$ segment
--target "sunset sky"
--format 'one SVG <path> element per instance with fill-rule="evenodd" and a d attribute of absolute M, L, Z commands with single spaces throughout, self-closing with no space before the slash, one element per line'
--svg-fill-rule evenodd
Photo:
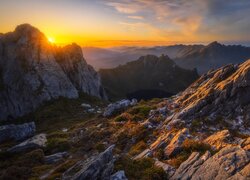
<path fill-rule="evenodd" d="M 0 0 L 0 32 L 5 33 L 14 30 L 17 24 L 28 23 L 40 29 L 48 38 L 52 38 L 58 44 L 65 44 L 75 42 L 83 46 L 105 46 L 128 45 L 162 45 L 180 43 L 207 43 L 215 40 L 226 43 L 240 43 L 244 44 L 250 42 L 250 37 L 249 33 L 250 27 L 250 0 Z"/>

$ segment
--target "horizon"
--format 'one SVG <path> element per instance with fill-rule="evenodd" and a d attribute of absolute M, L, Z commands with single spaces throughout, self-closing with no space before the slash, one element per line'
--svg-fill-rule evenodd
<path fill-rule="evenodd" d="M 210 42 L 217 41 L 224 44 L 233 44 L 250 45 L 250 40 L 248 33 L 250 26 L 248 19 L 250 12 L 250 2 L 242 1 L 237 2 L 232 0 L 226 1 L 199 1 L 195 0 L 189 1 L 177 1 L 129 0 L 121 0 L 117 1 L 111 0 L 93 0 L 75 1 L 59 0 L 50 1 L 46 0 L 42 1 L 20 0 L 2 0 L 0 8 L 0 20 L 1 24 L 0 31 L 2 33 L 11 32 L 18 24 L 28 23 L 44 32 L 48 39 L 53 39 L 54 43 L 60 45 L 71 44 L 73 41 L 83 47 L 89 46 L 94 47 L 138 46 L 162 46 L 180 44 L 209 44 Z"/>

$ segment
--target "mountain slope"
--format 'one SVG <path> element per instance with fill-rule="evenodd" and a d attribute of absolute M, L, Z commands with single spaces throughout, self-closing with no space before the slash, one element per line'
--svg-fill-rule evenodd
<path fill-rule="evenodd" d="M 250 48 L 238 45 L 231 45 L 227 46 L 219 43 L 217 42 L 213 42 L 208 45 L 200 49 L 195 50 L 195 51 L 184 54 L 174 59 L 177 64 L 182 67 L 188 68 L 190 69 L 197 68 L 198 72 L 202 74 L 210 70 L 211 69 L 215 69 L 230 63 L 241 63 L 250 58 Z"/>
<path fill-rule="evenodd" d="M 42 102 L 50 100 L 58 97 L 77 98 L 80 92 L 84 92 L 88 94 L 102 98 L 105 98 L 105 94 L 101 86 L 99 75 L 86 62 L 83 58 L 81 48 L 74 44 L 65 47 L 61 49 L 47 42 L 47 38 L 37 29 L 27 24 L 24 24 L 17 27 L 14 32 L 12 32 L 5 34 L 0 37 L 0 88 L 0 120 L 18 117 L 30 112 L 39 106 Z"/>
<path fill-rule="evenodd" d="M 167 93 L 174 94 L 184 89 L 198 77 L 198 76 L 195 70 L 192 71 L 183 69 L 179 67 L 170 59 L 166 56 L 162 56 L 158 57 L 152 55 L 149 55 L 141 57 L 136 61 L 130 62 L 126 64 L 113 69 L 103 69 L 99 71 L 105 89 L 110 96 L 110 97 L 119 98 L 124 97 L 131 93 L 141 90 L 161 90 Z"/>

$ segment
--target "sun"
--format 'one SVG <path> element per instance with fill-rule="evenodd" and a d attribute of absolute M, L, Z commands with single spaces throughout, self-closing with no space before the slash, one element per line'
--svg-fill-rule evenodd
<path fill-rule="evenodd" d="M 51 37 L 48 37 L 48 41 L 51 43 L 55 43 L 55 38 Z"/>

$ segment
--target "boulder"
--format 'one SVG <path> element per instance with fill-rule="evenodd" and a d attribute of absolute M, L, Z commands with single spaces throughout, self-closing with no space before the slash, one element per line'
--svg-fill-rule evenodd
<path fill-rule="evenodd" d="M 165 149 L 164 148 L 165 154 L 167 157 L 172 156 L 180 152 L 181 150 L 181 146 L 182 144 L 185 140 L 186 139 L 190 137 L 188 129 L 184 128 L 185 129 L 180 130 L 172 139 Z"/>
<path fill-rule="evenodd" d="M 61 152 L 47 156 L 45 156 L 45 163 L 50 164 L 56 163 L 64 159 L 69 156 L 69 153 L 67 152 Z"/>
<path fill-rule="evenodd" d="M 124 171 L 122 170 L 119 171 L 115 173 L 116 174 L 111 175 L 110 180 L 128 180 L 126 176 Z"/>
<path fill-rule="evenodd" d="M 115 113 L 125 109 L 126 108 L 130 106 L 134 106 L 137 102 L 137 100 L 135 99 L 130 100 L 132 101 L 125 99 L 123 99 L 123 100 L 115 102 L 116 103 L 109 104 L 107 108 L 105 110 L 103 114 L 104 117 L 109 117 L 113 115 Z"/>
<path fill-rule="evenodd" d="M 42 148 L 46 146 L 47 138 L 46 139 L 46 134 L 39 134 L 35 136 L 32 136 L 34 137 L 28 139 L 21 143 L 12 147 L 7 150 L 9 152 L 20 152 L 24 151 L 38 148 Z"/>
<path fill-rule="evenodd" d="M 72 167 L 65 172 L 62 177 L 63 180 L 90 180 L 88 179 L 95 180 L 100 179 L 105 180 L 109 180 L 111 176 L 112 170 L 113 172 L 114 163 L 114 159 L 112 153 L 112 151 L 114 147 L 114 145 L 112 145 L 103 152 L 101 153 L 97 156 L 90 157 L 90 158 L 86 160 L 80 161 L 77 163 Z"/>
<path fill-rule="evenodd" d="M 223 130 L 218 132 L 217 132 L 213 134 L 204 140 L 204 142 L 210 145 L 216 150 L 218 150 L 231 144 L 233 143 L 229 143 L 233 141 L 233 138 L 228 130 Z"/>
<path fill-rule="evenodd" d="M 173 176 L 173 175 L 175 172 L 175 168 L 169 165 L 158 160 L 155 161 L 155 166 L 162 168 L 166 173 L 169 177 Z"/>
<path fill-rule="evenodd" d="M 86 109 L 93 107 L 91 105 L 86 103 L 82 103 L 81 106 L 81 107 L 86 108 L 88 108 Z"/>
<path fill-rule="evenodd" d="M 35 123 L 33 122 L 29 122 L 31 123 L 26 123 L 18 125 L 11 124 L 9 125 L 0 126 L 0 143 L 9 140 L 14 140 L 18 141 L 19 140 L 24 140 L 26 138 L 30 137 L 34 135 L 36 130 Z"/>

